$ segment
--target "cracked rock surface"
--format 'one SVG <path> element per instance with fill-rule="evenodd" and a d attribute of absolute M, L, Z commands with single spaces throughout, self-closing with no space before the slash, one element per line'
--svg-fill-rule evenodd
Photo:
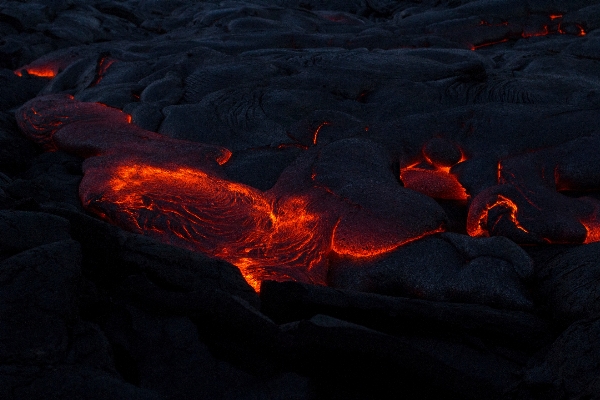
<path fill-rule="evenodd" d="M 157 1 L 153 0 L 0 1 L 0 399 L 446 399 L 600 399 L 599 289 L 600 264 L 600 0 L 503 0 L 334 0 Z M 151 151 L 162 163 L 174 152 L 184 161 L 282 204 L 294 194 L 313 195 L 311 206 L 327 215 L 317 232 L 330 234 L 318 244 L 328 250 L 313 271 L 289 275 L 297 281 L 264 280 L 258 293 L 231 262 L 139 228 L 108 224 L 81 199 L 87 171 Z M 23 115 L 44 120 L 31 105 L 43 103 L 60 108 L 43 130 L 24 123 Z M 106 193 L 95 187 L 93 200 L 100 203 Z M 156 218 L 154 226 L 170 226 L 172 220 Z M 151 191 L 143 198 L 147 205 L 156 199 Z"/>

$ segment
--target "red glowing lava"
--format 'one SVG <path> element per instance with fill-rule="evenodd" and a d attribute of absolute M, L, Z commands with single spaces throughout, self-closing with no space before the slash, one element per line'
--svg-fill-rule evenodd
<path fill-rule="evenodd" d="M 471 50 L 474 51 L 478 49 L 494 45 L 504 43 L 509 41 L 509 39 L 507 38 L 506 38 L 496 41 L 485 42 L 477 45 L 473 45 L 471 46 Z"/>
<path fill-rule="evenodd" d="M 489 236 L 488 216 L 490 211 L 496 207 L 508 210 L 508 218 L 513 223 L 516 228 L 525 233 L 529 233 L 529 231 L 522 226 L 518 220 L 518 207 L 516 203 L 510 199 L 502 195 L 497 195 L 494 201 L 488 202 L 481 212 L 470 214 L 467 223 L 467 232 L 470 236 L 477 237 L 485 237 Z"/>
<path fill-rule="evenodd" d="M 322 123 L 318 126 L 318 127 L 314 132 L 312 141 L 313 145 L 315 145 L 317 144 L 318 136 L 320 132 L 324 125 L 325 126 L 330 125 L 330 122 L 326 121 Z"/>
<path fill-rule="evenodd" d="M 523 28 L 520 34 L 521 38 L 529 38 L 547 36 L 551 34 L 565 34 L 569 33 L 578 36 L 585 36 L 586 34 L 585 30 L 581 24 L 571 24 L 573 29 L 565 29 L 560 21 L 555 21 L 562 19 L 563 15 L 561 14 L 551 14 L 548 16 L 550 23 L 537 28 L 527 27 Z M 499 40 L 488 41 L 474 45 L 470 45 L 470 49 L 474 51 L 478 49 L 490 46 L 507 42 L 512 39 L 518 39 L 513 35 L 511 35 Z M 506 20 L 499 24 L 492 24 L 484 20 L 480 20 L 479 26 L 490 27 L 508 26 L 509 24 Z"/>
<path fill-rule="evenodd" d="M 587 233 L 584 242 L 582 242 L 586 244 L 600 241 L 600 221 L 596 220 L 592 220 L 588 221 L 584 220 L 580 220 L 581 224 L 585 227 Z"/>
<path fill-rule="evenodd" d="M 14 72 L 17 76 L 22 77 L 23 75 L 22 70 L 24 70 L 30 75 L 47 78 L 54 78 L 57 72 L 54 68 L 47 66 L 49 67 L 35 67 L 23 68 Z"/>
<path fill-rule="evenodd" d="M 116 60 L 106 57 L 108 56 L 104 56 L 102 57 L 101 57 L 97 64 L 96 77 L 91 85 L 92 86 L 94 86 L 98 84 L 103 78 L 109 68 Z"/>
<path fill-rule="evenodd" d="M 390 251 L 405 243 L 442 230 L 442 226 L 433 229 L 433 221 L 423 225 L 423 216 L 414 216 L 422 221 L 403 227 L 393 215 L 377 216 L 366 207 L 360 207 L 341 198 L 326 187 L 311 183 L 299 185 L 293 179 L 295 168 L 287 175 L 293 180 L 265 192 L 227 179 L 220 166 L 229 160 L 232 152 L 221 147 L 173 139 L 140 128 L 130 123 L 130 116 L 118 110 L 96 103 L 81 103 L 71 96 L 53 95 L 35 99 L 25 104 L 17 113 L 19 127 L 29 137 L 49 149 L 59 149 L 87 158 L 83 165 L 84 176 L 78 192 L 85 208 L 106 220 L 133 232 L 142 233 L 166 243 L 201 252 L 227 261 L 237 266 L 251 286 L 258 290 L 262 280 L 289 280 L 325 284 L 327 259 L 331 252 L 354 257 L 370 257 Z"/>
<path fill-rule="evenodd" d="M 550 33 L 547 25 L 544 25 L 541 31 L 524 31 L 522 32 L 522 36 L 523 38 L 527 38 L 545 36 L 549 34 Z"/>
<path fill-rule="evenodd" d="M 403 169 L 400 174 L 400 178 L 406 187 L 434 198 L 453 200 L 467 200 L 468 196 L 466 191 L 454 175 L 450 173 L 450 169 L 431 169 L 421 168 L 417 166 L 411 166 Z"/>
<path fill-rule="evenodd" d="M 29 64 L 22 66 L 14 71 L 15 75 L 22 77 L 23 75 L 23 71 L 30 75 L 47 78 L 54 78 L 58 73 L 66 68 L 79 58 L 79 56 L 75 54 L 65 55 L 61 57 L 47 56 L 49 57 L 43 57 Z"/>
<path fill-rule="evenodd" d="M 405 187 L 434 198 L 450 200 L 468 200 L 468 195 L 466 190 L 451 171 L 451 167 L 466 160 L 464 154 L 451 143 L 445 143 L 441 141 L 443 146 L 449 147 L 456 152 L 454 159 L 444 160 L 437 158 L 433 155 L 428 153 L 427 148 L 427 143 L 423 146 L 422 153 L 424 161 L 415 163 L 400 169 L 400 178 Z"/>
<path fill-rule="evenodd" d="M 309 209 L 310 199 L 301 196 L 286 198 L 279 201 L 266 194 L 248 186 L 223 179 L 196 168 L 186 168 L 178 166 L 156 166 L 132 162 L 126 157 L 122 162 L 112 160 L 111 173 L 103 179 L 105 170 L 96 168 L 95 163 L 86 166 L 86 173 L 96 178 L 81 185 L 80 191 L 85 207 L 102 214 L 99 205 L 112 205 L 119 210 L 110 215 L 103 213 L 103 217 L 132 231 L 147 234 L 164 242 L 201 252 L 227 261 L 237 266 L 251 286 L 258 290 L 263 279 L 292 279 L 324 284 L 324 279 L 316 279 L 321 273 L 310 274 L 316 269 L 322 268 L 327 249 L 327 241 L 322 239 L 331 235 L 331 227 L 326 226 L 318 214 Z M 98 205 L 98 192 L 103 197 Z"/>

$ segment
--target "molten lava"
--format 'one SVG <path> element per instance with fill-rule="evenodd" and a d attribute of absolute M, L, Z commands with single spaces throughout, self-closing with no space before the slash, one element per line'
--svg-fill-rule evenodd
<path fill-rule="evenodd" d="M 318 136 L 320 132 L 324 125 L 325 126 L 330 125 L 330 122 L 326 121 L 322 123 L 321 123 L 314 132 L 312 141 L 313 145 L 315 145 L 317 144 Z"/>
<path fill-rule="evenodd" d="M 465 189 L 458 180 L 455 175 L 451 173 L 451 167 L 466 160 L 463 153 L 451 143 L 438 140 L 438 145 L 449 147 L 450 151 L 454 150 L 456 152 L 454 159 L 444 160 L 436 157 L 432 154 L 428 154 L 427 146 L 431 141 L 425 144 L 422 150 L 423 162 L 418 162 L 400 169 L 400 177 L 405 187 L 424 194 L 430 197 L 449 200 L 468 200 L 468 195 Z"/>
<path fill-rule="evenodd" d="M 27 136 L 49 149 L 59 149 L 87 158 L 83 165 L 84 177 L 80 185 L 79 194 L 85 208 L 106 220 L 133 232 L 142 233 L 166 243 L 201 252 L 227 261 L 237 266 L 251 286 L 258 291 L 261 280 L 289 280 L 325 284 L 327 259 L 330 252 L 356 257 L 369 257 L 390 251 L 405 243 L 442 230 L 441 226 L 436 229 L 398 226 L 392 215 L 380 221 L 366 210 L 356 208 L 327 188 L 314 185 L 309 178 L 308 184 L 284 183 L 266 192 L 227 179 L 220 166 L 228 161 L 232 152 L 221 147 L 173 139 L 135 126 L 128 115 L 118 110 L 96 103 L 82 103 L 67 95 L 53 95 L 34 99 L 17 112 L 18 125 Z"/>
<path fill-rule="evenodd" d="M 486 42 L 476 45 L 471 45 L 470 49 L 473 51 L 474 51 L 481 48 L 490 46 L 507 42 L 510 40 L 507 38 L 505 38 L 497 41 L 495 41 Z"/>
<path fill-rule="evenodd" d="M 103 78 L 109 68 L 116 60 L 106 57 L 108 56 L 102 56 L 98 62 L 96 72 L 96 76 L 94 80 L 90 86 L 94 86 L 98 84 Z"/>
<path fill-rule="evenodd" d="M 569 31 L 568 33 L 578 36 L 585 36 L 586 34 L 585 30 L 581 24 L 571 24 L 572 29 L 566 29 L 559 21 L 564 16 L 561 14 L 548 14 L 549 23 L 540 27 L 536 28 L 527 27 L 523 28 L 520 34 L 521 38 L 527 38 L 547 36 L 551 34 L 567 34 L 567 30 Z M 515 35 L 508 35 L 500 40 L 487 41 L 482 43 L 470 45 L 470 49 L 474 51 L 478 49 L 506 42 L 512 39 L 516 39 Z M 509 25 L 508 21 L 504 21 L 498 24 L 492 24 L 484 20 L 480 20 L 479 26 L 492 27 L 507 26 Z"/>
<path fill-rule="evenodd" d="M 469 218 L 467 222 L 467 232 L 470 236 L 477 237 L 485 237 L 489 236 L 489 230 L 494 228 L 488 226 L 488 216 L 491 209 L 498 208 L 505 209 L 508 213 L 509 220 L 513 223 L 516 228 L 525 233 L 529 233 L 529 231 L 522 226 L 518 220 L 518 207 L 516 203 L 510 199 L 502 195 L 497 195 L 496 199 L 485 206 L 483 212 L 477 214 L 475 218 Z"/>
<path fill-rule="evenodd" d="M 322 267 L 327 250 L 327 240 L 321 239 L 331 235 L 331 227 L 325 226 L 319 215 L 309 209 L 310 200 L 301 196 L 277 200 L 266 194 L 248 186 L 228 181 L 195 168 L 186 168 L 178 166 L 154 166 L 125 160 L 112 164 L 108 179 L 93 179 L 93 185 L 82 183 L 81 194 L 85 207 L 102 214 L 104 218 L 135 232 L 145 233 L 164 242 L 204 253 L 227 261 L 237 266 L 250 284 L 257 290 L 264 279 L 282 279 L 308 280 L 298 273 L 305 268 L 308 275 L 313 269 Z M 87 166 L 85 172 L 96 178 L 96 168 Z M 101 210 L 111 207 L 117 208 L 109 214 Z M 313 278 L 309 281 L 324 283 Z"/>
<path fill-rule="evenodd" d="M 450 173 L 450 169 L 429 169 L 421 167 L 417 166 L 411 166 L 401 169 L 400 178 L 406 187 L 434 198 L 450 200 L 467 200 L 468 196 L 466 191 L 454 175 Z"/>
<path fill-rule="evenodd" d="M 14 72 L 17 76 L 22 77 L 23 75 L 22 70 L 24 70 L 30 75 L 47 78 L 54 78 L 58 72 L 53 68 L 49 66 L 47 67 L 35 67 L 23 68 Z"/>
<path fill-rule="evenodd" d="M 547 25 L 544 25 L 541 31 L 523 31 L 522 33 L 522 37 L 525 38 L 536 37 L 545 36 L 549 34 L 550 33 Z"/>

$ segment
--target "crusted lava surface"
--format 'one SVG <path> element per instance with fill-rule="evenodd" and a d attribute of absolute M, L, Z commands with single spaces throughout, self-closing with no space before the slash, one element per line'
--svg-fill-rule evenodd
<path fill-rule="evenodd" d="M 36 0 L 0 2 L 0 345 L 0 398 L 185 399 L 320 399 L 407 398 L 592 399 L 600 394 L 600 295 L 596 285 L 600 275 L 600 1 L 501 0 L 417 1 L 378 0 L 318 1 L 272 1 Z"/>

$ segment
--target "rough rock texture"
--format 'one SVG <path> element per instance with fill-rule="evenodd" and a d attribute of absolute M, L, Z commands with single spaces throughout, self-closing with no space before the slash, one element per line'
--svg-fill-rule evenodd
<path fill-rule="evenodd" d="M 600 0 L 507 0 L 245 0 L 241 1 L 141 0 L 0 0 L 0 399 L 393 399 L 400 398 L 596 399 L 600 390 L 598 267 L 600 232 Z M 244 201 L 239 197 L 201 197 L 216 185 L 214 180 L 180 203 L 182 181 L 163 173 L 161 184 L 176 183 L 161 192 L 151 184 L 133 193 L 148 224 L 118 208 L 124 197 L 110 198 L 111 167 L 130 164 L 135 154 L 138 173 L 141 165 L 191 167 L 243 190 L 248 208 L 259 204 L 263 233 L 288 216 L 287 233 L 308 226 L 293 242 L 258 235 L 231 257 L 228 234 L 255 232 L 254 219 L 230 211 Z M 202 216 L 195 238 L 218 238 L 202 248 L 176 238 L 192 225 L 177 223 L 191 214 Z M 258 281 L 245 280 L 248 259 L 259 260 L 273 256 Z M 133 187 L 133 179 L 123 179 L 121 189 Z"/>
<path fill-rule="evenodd" d="M 367 262 L 348 259 L 341 259 L 330 268 L 330 285 L 334 287 L 392 295 L 442 301 L 451 301 L 484 304 L 507 309 L 531 309 L 533 305 L 528 295 L 523 280 L 531 277 L 533 273 L 532 261 L 524 251 L 508 239 L 500 237 L 484 238 L 472 238 L 468 236 L 451 233 L 445 233 L 435 237 L 427 238 L 401 247 L 389 255 L 383 255 L 379 260 Z"/>

